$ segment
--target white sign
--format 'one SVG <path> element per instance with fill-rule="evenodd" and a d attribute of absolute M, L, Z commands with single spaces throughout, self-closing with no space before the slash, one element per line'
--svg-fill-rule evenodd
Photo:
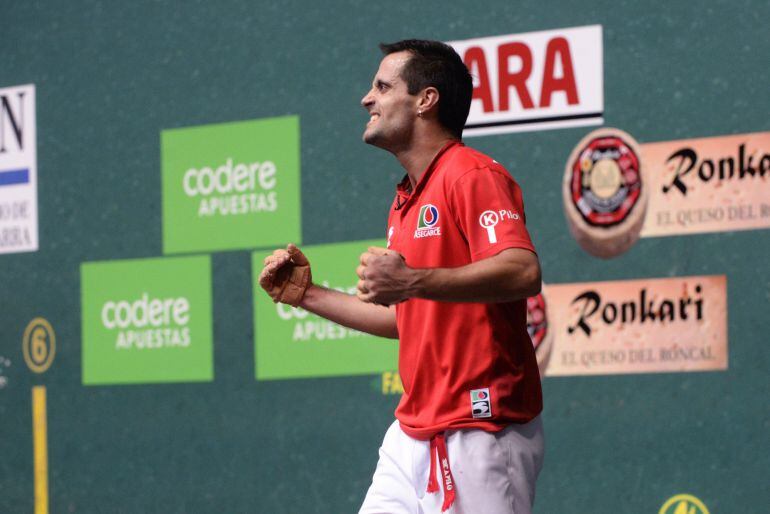
<path fill-rule="evenodd" d="M 0 254 L 34 251 L 38 250 L 37 174 L 36 143 L 35 86 L 30 84 L 0 89 Z"/>
<path fill-rule="evenodd" d="M 602 26 L 598 25 L 448 42 L 463 59 L 473 78 L 473 98 L 464 134 L 470 136 L 603 124 L 604 103 Z"/>

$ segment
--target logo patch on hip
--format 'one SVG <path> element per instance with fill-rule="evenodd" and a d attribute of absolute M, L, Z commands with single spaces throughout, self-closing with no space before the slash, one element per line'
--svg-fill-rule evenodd
<path fill-rule="evenodd" d="M 492 417 L 491 402 L 489 388 L 470 390 L 472 413 L 473 418 L 488 418 Z"/>

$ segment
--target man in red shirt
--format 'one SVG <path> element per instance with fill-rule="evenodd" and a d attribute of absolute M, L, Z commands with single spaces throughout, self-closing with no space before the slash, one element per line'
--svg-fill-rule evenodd
<path fill-rule="evenodd" d="M 542 464 L 543 438 L 539 415 L 543 405 L 536 357 L 526 327 L 526 298 L 540 292 L 540 266 L 526 227 L 520 188 L 498 162 L 462 144 L 461 137 L 472 97 L 472 80 L 460 57 L 449 46 L 434 41 L 408 40 L 381 46 L 384 57 L 362 105 L 371 116 L 362 139 L 394 154 L 406 171 L 388 216 L 388 248 L 371 248 L 362 255 L 356 297 L 311 284 L 308 261 L 293 244 L 267 258 L 259 282 L 275 299 L 296 305 L 348 327 L 399 340 L 399 371 L 405 390 L 396 412 L 397 420 L 385 435 L 373 481 L 360 512 L 365 514 L 437 512 L 498 514 L 531 512 L 535 482 Z"/>

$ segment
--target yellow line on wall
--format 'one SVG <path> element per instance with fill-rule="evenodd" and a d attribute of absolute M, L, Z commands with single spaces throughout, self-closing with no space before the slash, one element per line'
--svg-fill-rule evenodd
<path fill-rule="evenodd" d="M 34 476 L 35 514 L 48 514 L 48 465 L 46 388 L 43 386 L 34 386 L 32 392 L 33 430 Z"/>

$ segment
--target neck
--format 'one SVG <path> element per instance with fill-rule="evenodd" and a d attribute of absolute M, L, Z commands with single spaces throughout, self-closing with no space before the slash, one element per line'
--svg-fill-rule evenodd
<path fill-rule="evenodd" d="M 413 189 L 426 170 L 428 166 L 442 148 L 449 142 L 457 139 L 444 131 L 428 137 L 415 137 L 410 145 L 393 153 L 405 170 L 410 180 Z"/>

